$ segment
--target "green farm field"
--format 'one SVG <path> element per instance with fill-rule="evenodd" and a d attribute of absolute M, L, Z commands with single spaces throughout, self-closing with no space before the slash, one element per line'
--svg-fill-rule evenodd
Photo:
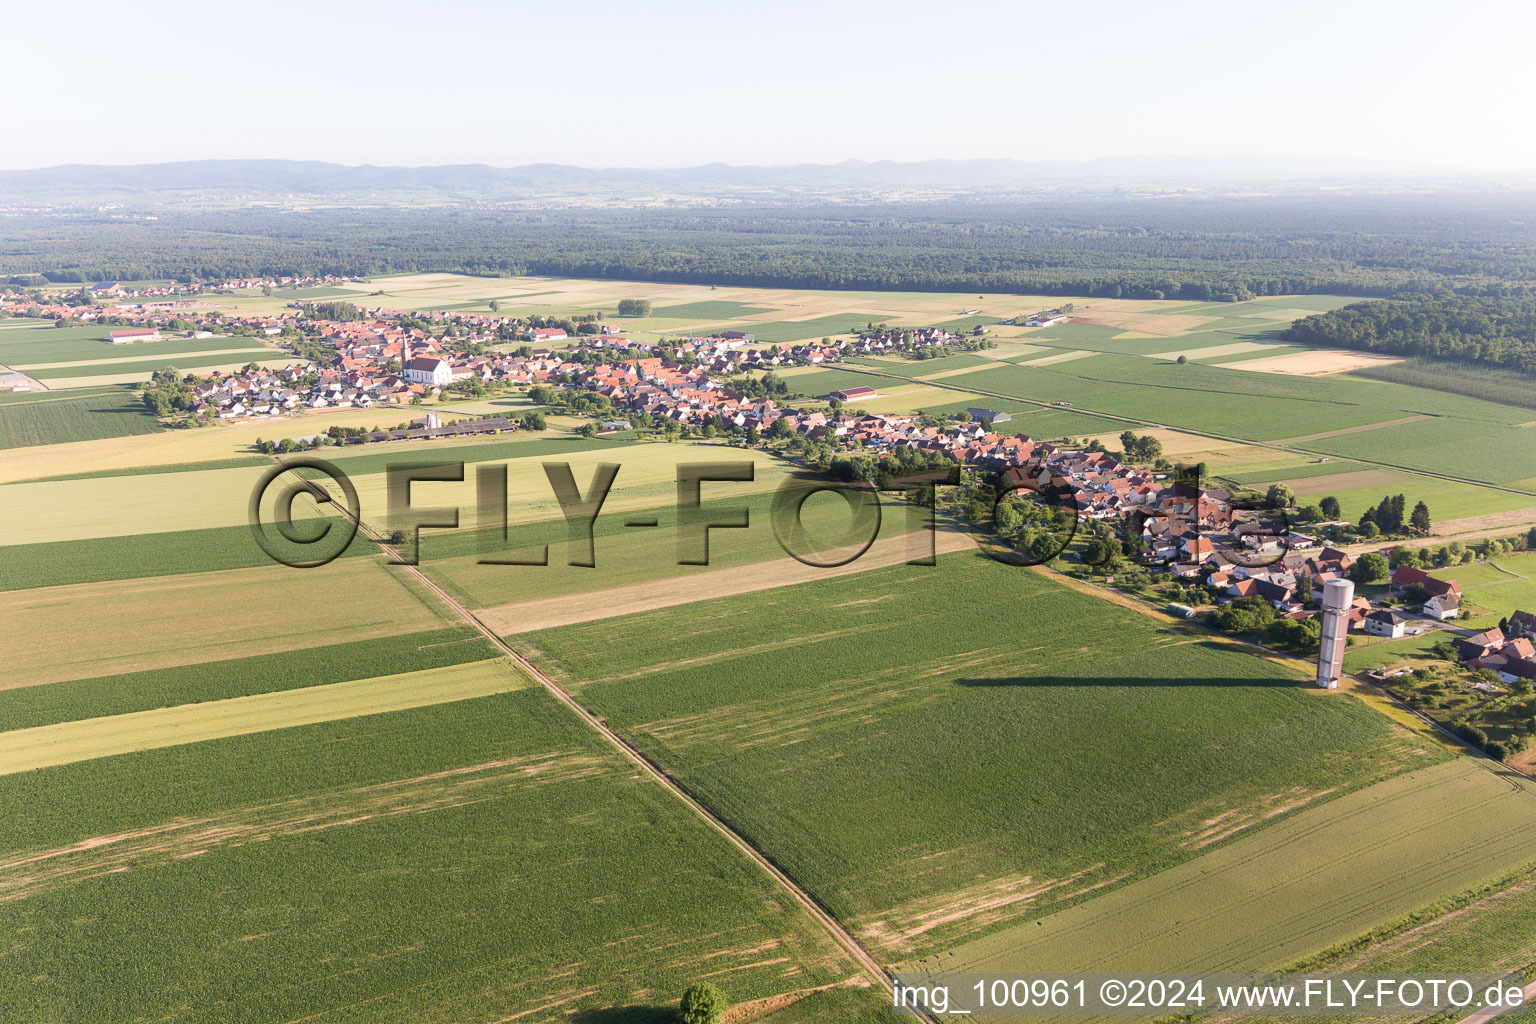
<path fill-rule="evenodd" d="M 500 652 L 470 626 L 460 625 L 427 630 L 232 659 L 0 690 L 0 733 L 55 724 L 254 695 L 446 667 L 495 658 Z"/>
<path fill-rule="evenodd" d="M 1536 506 L 1536 496 L 1400 472 L 1366 469 L 1351 472 L 1346 469 L 1328 476 L 1302 476 L 1284 480 L 1302 503 L 1315 503 L 1328 494 L 1339 500 L 1342 518 L 1354 521 L 1388 495 L 1403 494 L 1410 510 L 1419 500 L 1425 502 L 1434 522 L 1474 517 Z"/>
<path fill-rule="evenodd" d="M 0 759 L 0 775 L 31 771 L 85 760 L 371 715 L 504 693 L 536 684 L 508 659 L 502 658 L 398 674 L 270 691 L 262 693 L 37 726 L 3 734 L 6 740 Z"/>
<path fill-rule="evenodd" d="M 143 355 L 131 361 L 114 361 L 110 363 L 79 362 L 26 371 L 29 375 L 54 387 L 71 386 L 57 381 L 102 377 L 119 377 L 125 382 L 140 382 L 154 372 L 171 366 L 181 371 L 205 373 L 213 369 L 236 368 L 252 362 L 262 365 L 280 366 L 302 361 L 271 348 L 249 342 L 240 349 L 232 351 L 214 350 L 170 356 Z"/>
<path fill-rule="evenodd" d="M 1414 358 L 1363 370 L 1354 370 L 1351 375 L 1367 379 L 1393 382 L 1417 387 L 1486 399 L 1530 409 L 1536 409 L 1536 396 L 1527 377 L 1514 370 L 1446 360 Z"/>
<path fill-rule="evenodd" d="M 376 447 L 360 445 L 333 458 L 355 480 L 364 519 L 383 526 L 387 518 L 387 479 L 383 469 L 392 463 L 505 462 L 508 468 L 510 518 L 518 522 L 558 517 L 561 513 L 543 467 L 545 461 L 567 462 L 584 493 L 598 463 L 618 462 L 622 467 L 604 509 L 610 511 L 675 502 L 677 465 L 686 462 L 752 462 L 755 466 L 756 482 L 708 484 L 705 489 L 712 498 L 773 488 L 787 469 L 784 463 L 761 452 L 707 444 L 626 443 L 609 439 L 555 439 L 529 435 L 519 439 L 496 439 L 459 445 L 428 442 Z M 241 460 L 224 468 L 133 475 L 86 473 L 0 486 L 0 517 L 8 524 L 3 543 L 16 545 L 202 530 L 246 524 L 249 497 L 271 462 Z M 474 468 L 468 467 L 462 483 L 438 482 L 413 486 L 413 502 L 459 506 L 467 523 L 477 502 Z M 308 506 L 308 500 L 295 503 L 295 510 Z"/>
<path fill-rule="evenodd" d="M 92 364 L 106 360 L 123 361 L 141 361 L 162 360 L 158 365 L 163 367 L 173 357 L 255 349 L 268 349 L 261 342 L 249 337 L 193 339 L 172 339 L 134 344 L 113 344 L 108 338 L 109 327 L 56 328 L 51 326 L 0 331 L 0 363 L 22 370 L 68 363 Z"/>
<path fill-rule="evenodd" d="M 865 366 L 886 373 L 916 379 L 950 371 L 981 366 L 993 361 L 989 352 L 981 355 L 966 353 L 927 359 L 908 359 L 897 357 L 853 357 L 846 361 L 853 366 Z"/>
<path fill-rule="evenodd" d="M 1144 339 L 1112 340 L 1113 328 L 1069 324 L 1045 330 L 1077 333 L 1053 340 L 1030 336 L 1030 344 L 1086 349 L 1097 354 L 1047 365 L 1015 365 L 944 376 L 941 383 L 958 391 L 989 392 L 1039 402 L 1067 402 L 1083 411 L 1127 416 L 1172 427 L 1212 432 L 1251 440 L 1284 442 L 1318 453 L 1500 483 L 1536 476 L 1536 446 L 1527 442 L 1529 410 L 1463 395 L 1443 393 L 1408 385 L 1341 377 L 1302 377 L 1143 357 L 1126 353 L 1127 346 L 1148 344 Z M 864 365 L 907 376 L 923 373 L 921 361 L 902 367 L 866 361 Z M 857 373 L 858 366 L 852 364 L 833 373 Z"/>
<path fill-rule="evenodd" d="M 1432 904 L 1536 865 L 1536 838 L 1526 826 L 1536 809 L 1536 787 L 1527 779 L 1482 759 L 1463 757 L 1408 773 L 1302 812 L 1187 863 L 1031 925 L 990 936 L 921 963 L 948 971 L 1254 971 L 1284 968 Z"/>
<path fill-rule="evenodd" d="M 653 309 L 653 317 L 662 318 L 708 320 L 732 319 L 752 316 L 772 312 L 766 307 L 749 305 L 745 303 L 732 301 L 714 301 L 705 300 L 682 304 L 666 306 Z"/>
<path fill-rule="evenodd" d="M 0 614 L 11 635 L 5 686 L 23 686 L 217 661 L 449 626 L 440 604 L 427 598 L 412 578 L 385 565 L 381 557 L 340 558 L 319 569 L 299 570 L 282 565 L 0 592 Z M 89 624 L 89 643 L 82 642 L 83 624 Z"/>
<path fill-rule="evenodd" d="M 859 373 L 853 368 L 821 368 L 803 367 L 780 373 L 792 391 L 815 398 L 825 396 L 832 391 L 850 387 L 867 386 L 875 387 L 877 391 L 899 387 L 901 382 L 880 379 L 864 373 Z M 856 400 L 851 407 L 860 406 Z"/>
<path fill-rule="evenodd" d="M 699 577 L 701 585 L 721 579 L 716 574 L 743 567 L 797 569 L 802 565 L 785 552 L 776 538 L 771 516 L 776 492 L 756 492 L 743 497 L 707 500 L 701 506 L 710 517 L 723 519 L 739 510 L 747 511 L 747 528 L 711 530 L 708 566 L 679 565 L 677 502 L 634 510 L 627 516 L 600 515 L 593 527 L 594 566 L 571 565 L 572 557 L 585 551 L 571 544 L 569 527 L 563 519 L 537 521 L 510 526 L 505 543 L 496 531 L 466 530 L 426 535 L 421 545 L 421 559 L 435 580 L 469 608 L 480 609 L 523 601 L 556 599 L 586 593 L 603 602 L 604 592 L 681 577 Z M 809 545 L 818 550 L 842 550 L 861 544 L 866 539 L 851 532 L 848 505 L 838 496 L 822 492 L 805 500 L 799 517 Z M 906 506 L 890 493 L 884 496 L 877 543 L 888 544 L 913 529 Z M 547 565 L 479 564 L 482 558 L 529 561 L 547 557 Z M 626 527 L 628 519 L 655 519 L 656 528 Z"/>
<path fill-rule="evenodd" d="M 214 459 L 183 463 L 91 470 L 40 477 L 33 482 L 74 480 L 137 476 L 219 469 L 266 467 L 271 464 L 271 458 L 257 454 L 249 454 L 220 459 Z"/>
<path fill-rule="evenodd" d="M 1536 421 L 1528 421 L 1530 410 L 1511 410 L 1513 422 L 1498 423 L 1478 420 L 1441 417 L 1390 426 L 1364 433 L 1345 435 L 1309 442 L 1308 447 L 1333 455 L 1366 459 L 1472 479 L 1508 484 L 1536 475 Z"/>
<path fill-rule="evenodd" d="M 609 463 L 621 466 L 603 506 L 603 515 L 676 503 L 678 466 L 685 463 L 752 464 L 754 480 L 703 483 L 702 494 L 709 499 L 739 497 L 774 489 L 791 470 L 789 464 L 761 450 L 738 449 L 725 444 L 645 442 L 585 447 L 578 442 L 562 457 L 550 455 L 506 458 L 508 485 L 508 522 L 514 524 L 555 519 L 562 515 L 544 468 L 544 462 L 566 462 L 583 494 L 589 491 L 598 464 Z M 474 469 L 466 468 L 464 482 L 434 482 L 412 486 L 413 503 L 460 507 L 462 525 L 473 522 L 478 501 Z M 387 474 L 375 472 L 361 475 L 354 479 L 365 521 L 383 528 L 388 528 Z M 459 458 L 446 447 L 429 449 L 399 460 L 429 463 Z M 386 454 L 379 464 L 392 458 Z"/>
<path fill-rule="evenodd" d="M 273 560 L 255 541 L 248 526 L 229 526 L 204 529 L 47 542 L 0 547 L 0 591 L 5 591 L 260 567 L 272 564 Z M 283 543 L 275 534 L 270 535 L 275 550 L 296 561 L 313 555 L 303 545 Z M 378 546 L 359 531 L 342 555 L 353 556 L 379 552 Z M 295 502 L 295 520 L 309 518 L 307 502 Z M 340 520 L 334 520 L 336 529 L 343 529 Z"/>
<path fill-rule="evenodd" d="M 1467 625 L 1483 629 L 1517 610 L 1536 612 L 1536 553 L 1497 556 L 1489 563 L 1436 570 L 1431 574 L 1442 579 L 1456 579 L 1464 587 L 1463 606 L 1471 605 L 1475 617 Z"/>
<path fill-rule="evenodd" d="M 626 1012 L 611 1019 L 655 1020 L 699 974 L 713 971 L 737 1001 L 796 992 L 850 978 L 855 968 L 836 946 L 750 862 L 590 733 L 539 688 L 484 698 L 93 760 L 0 778 L 0 929 L 13 938 L 0 965 L 8 1021 L 90 1020 L 107 1024 L 162 1017 L 225 1024 L 308 1018 L 412 1024 L 428 1019 L 564 1020 L 577 1011 Z"/>
<path fill-rule="evenodd" d="M 829 315 L 807 320 L 754 322 L 742 325 L 737 328 L 752 333 L 759 344 L 782 344 L 855 333 L 871 322 L 880 322 L 882 318 L 877 313 L 851 312 Z"/>
<path fill-rule="evenodd" d="M 734 598 L 519 635 L 516 639 L 576 695 L 708 802 L 888 960 L 905 960 L 1079 901 L 1100 888 L 1163 869 L 1280 814 L 1440 758 L 1349 697 L 1309 692 L 1281 666 L 1054 583 L 1042 575 L 964 553 L 940 556 L 938 568 L 900 566 Z"/>
<path fill-rule="evenodd" d="M 77 397 L 64 397 L 71 393 L 32 392 L 15 395 L 0 408 L 0 448 L 18 448 L 103 438 L 139 435 L 160 432 L 163 428 L 145 409 L 131 389 L 125 388 L 95 389 Z"/>
<path fill-rule="evenodd" d="M 89 476 L 0 486 L 0 518 L 7 523 L 6 544 L 31 544 L 167 532 L 193 531 L 246 524 L 248 499 L 267 467 L 254 463 L 247 468 L 224 468 L 159 474 L 100 477 Z M 294 503 L 296 511 L 307 507 L 308 501 Z"/>
<path fill-rule="evenodd" d="M 1522 871 L 1509 878 L 1462 894 L 1433 908 L 1406 917 L 1398 924 L 1381 929 L 1369 939 L 1304 963 L 1305 970 L 1430 977 L 1435 972 L 1508 974 L 1527 971 L 1536 965 L 1536 876 Z M 1307 1023 L 1364 1021 L 1374 1018 L 1333 1016 L 1296 1019 Z M 1219 1022 L 1258 1021 L 1256 1017 L 1211 1017 Z M 1520 1016 L 1517 1012 L 1500 1016 L 1501 1024 L 1513 1024 Z"/>

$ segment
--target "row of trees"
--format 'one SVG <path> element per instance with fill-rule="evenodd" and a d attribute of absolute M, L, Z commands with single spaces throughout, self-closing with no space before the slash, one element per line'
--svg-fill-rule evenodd
<path fill-rule="evenodd" d="M 1374 525 L 1379 533 L 1393 535 L 1408 533 L 1419 536 L 1427 536 L 1433 526 L 1427 505 L 1422 501 L 1417 502 L 1412 511 L 1405 517 L 1406 502 L 1404 494 L 1384 497 L 1379 504 L 1362 513 L 1359 524 L 1363 532 L 1369 525 Z"/>
<path fill-rule="evenodd" d="M 1357 531 L 1367 539 L 1382 536 L 1428 536 L 1433 525 L 1427 504 L 1422 501 L 1417 502 L 1411 512 L 1407 511 L 1405 494 L 1386 496 L 1376 505 L 1363 512 L 1358 522 Z M 1286 484 L 1277 483 L 1268 485 L 1263 503 L 1270 509 L 1284 509 L 1296 507 L 1295 521 L 1302 525 L 1320 521 L 1339 522 L 1342 515 L 1342 508 L 1337 498 L 1331 495 L 1322 497 L 1316 505 L 1304 505 L 1297 507 L 1295 494 Z"/>

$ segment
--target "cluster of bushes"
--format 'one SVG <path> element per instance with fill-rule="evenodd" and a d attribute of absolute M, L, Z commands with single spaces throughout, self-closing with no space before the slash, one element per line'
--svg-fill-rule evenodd
<path fill-rule="evenodd" d="M 1496 760 L 1505 761 L 1514 753 L 1506 743 L 1490 739 L 1483 729 L 1464 721 L 1453 728 L 1453 732 L 1460 738 L 1483 751 Z"/>
<path fill-rule="evenodd" d="M 1281 616 L 1267 600 L 1256 596 L 1236 598 L 1215 615 L 1214 624 L 1219 630 L 1230 635 L 1260 635 L 1266 644 L 1283 649 L 1298 652 L 1315 651 L 1318 647 L 1321 624 L 1315 617 L 1299 620 Z"/>
<path fill-rule="evenodd" d="M 1163 457 L 1163 447 L 1161 441 L 1151 435 L 1136 435 L 1132 430 L 1126 430 L 1119 435 L 1124 458 L 1132 462 L 1155 462 Z"/>
<path fill-rule="evenodd" d="M 167 367 L 154 372 L 144 387 L 142 400 L 146 408 L 154 415 L 168 418 L 176 413 L 190 413 L 197 400 L 190 391 L 199 379 L 191 373 L 183 377 L 174 367 Z"/>

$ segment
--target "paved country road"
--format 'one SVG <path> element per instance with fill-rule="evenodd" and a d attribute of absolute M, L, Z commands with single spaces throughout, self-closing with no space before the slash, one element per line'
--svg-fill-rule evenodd
<path fill-rule="evenodd" d="M 1461 1020 L 1456 1024 L 1482 1024 L 1521 1008 L 1536 1001 L 1536 981 L 1524 987 L 1524 1004 L 1520 1006 L 1507 1006 L 1484 1009 Z"/>

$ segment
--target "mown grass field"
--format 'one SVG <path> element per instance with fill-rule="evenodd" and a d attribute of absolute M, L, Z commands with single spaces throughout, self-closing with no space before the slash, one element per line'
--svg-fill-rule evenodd
<path fill-rule="evenodd" d="M 1352 673 L 1363 672 L 1382 667 L 1394 667 L 1404 664 L 1412 665 L 1415 660 L 1425 655 L 1437 643 L 1447 638 L 1443 632 L 1431 631 L 1418 636 L 1378 642 L 1376 638 L 1359 635 L 1352 636 L 1356 643 L 1347 650 L 1344 661 L 1345 670 Z"/>
<path fill-rule="evenodd" d="M 55 397 L 53 393 L 39 392 L 17 394 L 0 409 L 0 448 L 18 448 L 94 439 L 156 433 L 163 429 L 157 420 L 148 414 L 132 390 L 127 388 L 95 389 L 78 397 Z"/>
<path fill-rule="evenodd" d="M 1513 772 L 1490 770 L 1488 761 L 1463 757 L 1408 773 L 1304 811 L 1189 862 L 1030 925 L 962 945 L 913 969 L 942 965 L 945 971 L 1252 971 L 1282 968 L 1442 900 L 1536 864 L 1536 836 L 1527 826 L 1536 810 L 1536 788 Z"/>
<path fill-rule="evenodd" d="M 1290 809 L 1440 758 L 1350 698 L 1310 692 L 1278 665 L 976 554 L 954 554 L 934 568 L 902 566 L 736 598 L 525 634 L 516 638 L 584 702 L 690 786 L 889 960 L 907 959 L 1078 901 L 1097 888 L 1159 870 Z"/>
<path fill-rule="evenodd" d="M 0 970 L 9 1021 L 89 1020 L 105 1024 L 163 1018 L 236 1024 L 307 1018 L 408 1024 L 451 1019 L 555 1021 L 588 1011 L 594 1020 L 656 1020 L 687 984 L 709 973 L 739 1001 L 839 982 L 854 972 L 846 957 L 750 863 L 536 688 L 485 698 L 106 758 L 0 778 L 0 927 L 10 939 Z"/>

